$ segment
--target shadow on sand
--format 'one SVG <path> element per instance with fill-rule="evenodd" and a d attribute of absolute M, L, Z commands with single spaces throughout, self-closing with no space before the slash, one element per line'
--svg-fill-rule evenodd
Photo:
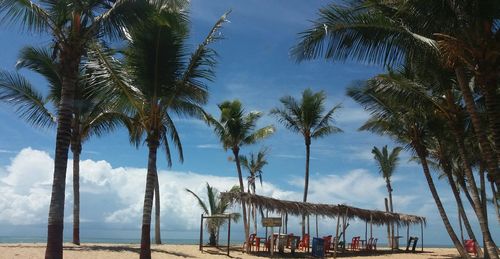
<path fill-rule="evenodd" d="M 81 246 L 65 246 L 63 250 L 83 251 L 99 251 L 122 252 L 130 252 L 139 254 L 140 253 L 140 249 L 139 247 L 135 247 L 116 245 L 83 245 Z M 188 254 L 177 252 L 171 252 L 164 250 L 155 248 L 151 248 L 151 252 L 167 254 L 168 255 L 179 257 L 188 258 L 197 258 L 193 256 Z"/>

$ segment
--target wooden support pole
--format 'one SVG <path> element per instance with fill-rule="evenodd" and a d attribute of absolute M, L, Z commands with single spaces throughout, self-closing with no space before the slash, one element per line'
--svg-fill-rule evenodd
<path fill-rule="evenodd" d="M 373 234 L 372 231 L 373 231 L 372 226 L 372 220 L 373 222 L 372 218 L 372 214 L 370 212 L 370 238 L 373 238 Z"/>
<path fill-rule="evenodd" d="M 271 231 L 272 235 L 271 233 L 270 248 L 269 246 L 271 257 L 274 255 L 274 227 L 271 227 Z"/>
<path fill-rule="evenodd" d="M 336 258 L 337 254 L 338 245 L 339 241 L 339 229 L 340 219 L 340 215 L 337 216 L 336 234 L 335 242 L 334 253 L 334 258 Z"/>
<path fill-rule="evenodd" d="M 203 214 L 201 214 L 200 232 L 199 250 L 202 251 L 204 250 L 202 250 L 203 240 Z"/>
<path fill-rule="evenodd" d="M 422 236 L 421 245 L 421 249 L 422 253 L 424 251 L 423 249 L 424 245 L 423 244 L 424 239 L 423 228 L 423 222 L 421 222 L 421 238 Z"/>
<path fill-rule="evenodd" d="M 319 237 L 318 224 L 318 217 L 317 213 L 315 218 L 316 232 L 316 237 L 318 238 Z"/>
<path fill-rule="evenodd" d="M 409 238 L 409 223 L 407 226 L 407 234 L 406 235 L 407 239 L 406 243 L 408 244 L 410 236 Z"/>
<path fill-rule="evenodd" d="M 346 231 L 347 227 L 346 225 L 347 221 L 348 207 L 346 207 L 346 209 L 343 220 L 343 237 L 342 235 L 343 241 L 343 252 L 345 251 L 346 245 L 345 239 L 346 237 Z"/>
<path fill-rule="evenodd" d="M 368 223 L 369 222 L 365 221 L 365 241 L 367 245 L 368 240 L 367 235 Z"/>
<path fill-rule="evenodd" d="M 229 214 L 228 219 L 228 233 L 227 248 L 227 256 L 229 256 L 230 250 L 230 240 L 231 224 L 231 217 Z"/>

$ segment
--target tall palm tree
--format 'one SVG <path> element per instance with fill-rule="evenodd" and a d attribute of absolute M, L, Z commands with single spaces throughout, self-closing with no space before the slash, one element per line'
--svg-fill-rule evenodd
<path fill-rule="evenodd" d="M 208 204 L 195 193 L 189 189 L 185 189 L 186 191 L 194 196 L 198 202 L 198 204 L 202 209 L 205 214 L 210 216 L 219 215 L 225 214 L 230 205 L 230 202 L 220 197 L 217 189 L 211 186 L 207 182 L 206 186 L 207 192 Z M 210 218 L 212 219 L 207 219 L 207 230 L 210 234 L 209 241 L 209 246 L 218 246 L 217 240 L 219 228 L 225 223 L 224 220 L 219 219 L 215 218 Z M 239 213 L 238 213 L 234 212 L 229 214 L 231 218 L 236 224 L 241 216 Z M 235 185 L 228 192 L 240 192 L 239 186 Z"/>
<path fill-rule="evenodd" d="M 125 70 L 120 71 L 121 65 L 114 60 L 102 58 L 100 63 L 102 72 L 97 73 L 105 77 L 109 77 L 111 88 L 118 89 L 128 101 L 128 110 L 131 114 L 132 124 L 130 128 L 130 141 L 136 145 L 140 145 L 143 139 L 148 146 L 149 154 L 143 212 L 140 259 L 151 259 L 150 240 L 151 215 L 154 193 L 158 199 L 159 193 L 157 171 L 157 152 L 159 147 L 164 148 L 169 166 L 171 165 L 171 153 L 169 141 L 173 141 L 182 162 L 183 156 L 180 138 L 171 115 L 176 114 L 180 116 L 197 116 L 201 118 L 203 112 L 201 105 L 206 103 L 208 95 L 206 83 L 214 78 L 215 74 L 216 54 L 208 45 L 220 39 L 219 30 L 226 20 L 227 12 L 218 20 L 202 43 L 198 45 L 194 52 L 189 53 L 187 40 L 189 36 L 187 13 L 167 8 L 163 8 L 150 13 L 150 17 L 144 20 L 129 31 L 129 40 L 128 45 L 124 52 L 125 64 Z M 130 75 L 118 78 L 111 75 L 125 75 Z"/>
<path fill-rule="evenodd" d="M 142 12 L 145 1 L 114 1 L 100 0 L 96 1 L 52 0 L 44 1 L 22 0 L 0 0 L 0 20 L 4 23 L 19 24 L 26 30 L 39 33 L 47 33 L 52 39 L 54 43 L 53 53 L 57 58 L 60 65 L 58 69 L 61 79 L 61 99 L 58 106 L 57 119 L 57 127 L 52 192 L 49 210 L 46 255 L 46 259 L 62 258 L 63 254 L 62 244 L 63 240 L 63 228 L 66 172 L 68 153 L 70 144 L 74 97 L 78 79 L 80 62 L 90 43 L 106 36 L 114 38 L 120 35 L 128 24 L 134 23 Z"/>
<path fill-rule="evenodd" d="M 247 156 L 240 155 L 240 162 L 243 167 L 248 171 L 249 175 L 247 178 L 247 187 L 248 193 L 256 194 L 256 182 L 258 178 L 262 186 L 262 176 L 263 172 L 262 170 L 264 166 L 268 164 L 266 157 L 268 150 L 267 148 L 261 148 L 257 154 L 251 153 Z M 251 208 L 249 208 L 249 215 L 251 210 L 252 215 L 254 227 L 254 233 L 257 233 L 257 216 L 256 207 L 254 206 Z"/>
<path fill-rule="evenodd" d="M 399 154 L 403 147 L 396 147 L 389 153 L 386 144 L 381 151 L 378 147 L 373 147 L 372 152 L 379 168 L 379 172 L 385 180 L 389 198 L 389 206 L 390 212 L 394 212 L 393 207 L 392 192 L 393 190 L 391 184 L 391 178 L 396 168 L 399 161 Z M 393 240 L 394 242 L 394 223 L 391 226 L 391 237 L 389 240 L 389 244 L 394 248 Z"/>
<path fill-rule="evenodd" d="M 307 202 L 309 179 L 309 170 L 310 150 L 311 140 L 314 139 L 325 137 L 331 134 L 342 132 L 342 130 L 332 124 L 334 114 L 341 106 L 337 105 L 330 109 L 325 113 L 325 108 L 326 94 L 322 91 L 314 93 L 311 89 L 307 89 L 302 92 L 302 97 L 300 101 L 291 96 L 287 96 L 280 98 L 283 107 L 271 109 L 271 114 L 277 117 L 279 122 L 283 124 L 287 128 L 296 133 L 300 133 L 303 137 L 305 142 L 306 150 L 305 180 L 303 202 Z M 305 233 L 305 215 L 302 215 L 302 237 Z"/>
<path fill-rule="evenodd" d="M 332 4 L 320 10 L 318 19 L 314 21 L 312 27 L 302 33 L 299 43 L 293 48 L 293 54 L 299 61 L 323 57 L 327 59 L 338 60 L 356 59 L 360 61 L 381 64 L 402 64 L 424 56 L 440 60 L 439 67 L 444 65 L 454 72 L 459 88 L 463 95 L 465 105 L 483 152 L 482 152 L 488 171 L 488 179 L 494 182 L 498 189 L 500 185 L 500 170 L 497 165 L 500 160 L 500 149 L 493 146 L 500 146 L 500 134 L 498 94 L 496 90 L 498 86 L 497 72 L 499 68 L 500 52 L 498 21 L 500 10 L 500 2 L 494 0 L 476 1 L 436 1 L 429 3 L 422 1 L 374 1 L 364 0 L 345 5 Z M 488 120 L 485 124 L 480 116 L 473 94 L 469 87 L 471 74 L 474 78 L 474 83 L 486 100 L 485 104 Z M 488 141 L 488 131 L 492 133 L 493 145 Z M 496 255 L 493 245 L 489 250 Z"/>
<path fill-rule="evenodd" d="M 57 69 L 59 65 L 53 58 L 49 49 L 43 48 L 26 47 L 21 50 L 17 65 L 17 69 L 26 68 L 44 77 L 49 83 L 48 95 L 44 96 L 40 93 L 21 75 L 4 72 L 0 74 L 0 100 L 16 106 L 18 114 L 36 127 L 54 126 L 56 115 L 51 112 L 57 107 L 61 97 L 61 78 Z M 99 136 L 114 129 L 120 124 L 126 123 L 126 117 L 108 103 L 91 98 L 90 91 L 99 90 L 86 83 L 85 77 L 91 73 L 82 66 L 78 90 L 75 95 L 74 115 L 72 125 L 71 147 L 73 155 L 73 243 L 80 244 L 79 229 L 80 201 L 79 196 L 79 172 L 80 156 L 82 149 L 82 144 L 92 136 Z"/>
<path fill-rule="evenodd" d="M 206 121 L 213 129 L 218 138 L 219 138 L 224 150 L 230 149 L 233 153 L 239 180 L 240 192 L 245 192 L 239 154 L 241 146 L 254 144 L 260 140 L 268 137 L 276 131 L 272 124 L 255 130 L 257 121 L 262 116 L 262 112 L 253 111 L 247 114 L 245 112 L 240 101 L 238 100 L 234 100 L 232 101 L 226 101 L 219 104 L 218 107 L 221 113 L 219 121 L 209 114 L 206 115 Z M 249 232 L 249 223 L 247 219 L 246 206 L 242 201 L 243 219 L 245 234 L 245 241 L 248 242 Z M 247 246 L 247 253 L 249 250 L 249 246 Z"/>
<path fill-rule="evenodd" d="M 433 111 L 429 111 L 429 105 L 425 102 L 418 106 L 410 104 L 403 99 L 385 93 L 369 82 L 366 86 L 349 88 L 347 94 L 357 102 L 364 106 L 366 110 L 371 112 L 372 116 L 359 130 L 366 130 L 383 135 L 387 135 L 393 138 L 397 141 L 405 145 L 416 153 L 420 162 L 430 190 L 446 229 L 455 247 L 462 257 L 466 258 L 470 258 L 457 236 L 452 227 L 438 193 L 431 175 L 428 163 L 428 157 L 429 153 L 427 148 L 428 140 L 432 135 L 433 128 L 439 125 L 433 116 Z"/>

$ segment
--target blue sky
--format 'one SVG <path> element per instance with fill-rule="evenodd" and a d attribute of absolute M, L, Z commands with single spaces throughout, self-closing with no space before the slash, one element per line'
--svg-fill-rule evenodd
<path fill-rule="evenodd" d="M 256 145 L 242 148 L 242 154 L 258 150 L 262 145 L 270 148 L 269 164 L 264 169 L 264 185 L 258 192 L 276 197 L 300 200 L 303 184 L 305 146 L 302 137 L 288 131 L 268 115 L 269 110 L 279 105 L 279 98 L 285 95 L 299 96 L 306 87 L 327 92 L 329 107 L 341 103 L 343 107 L 335 116 L 335 124 L 345 132 L 314 141 L 311 150 L 311 201 L 330 203 L 344 203 L 371 209 L 383 209 L 383 199 L 386 194 L 385 186 L 377 171 L 370 152 L 373 146 L 394 145 L 389 139 L 356 130 L 370 116 L 359 106 L 345 96 L 346 87 L 355 81 L 367 79 L 383 71 L 381 67 L 351 62 L 337 63 L 322 60 L 297 63 L 290 58 L 289 51 L 298 38 L 298 33 L 306 29 L 320 7 L 326 5 L 330 1 L 222 1 L 192 0 L 190 9 L 192 24 L 192 44 L 201 41 L 215 21 L 226 11 L 231 9 L 230 22 L 223 27 L 224 39 L 216 44 L 219 57 L 216 81 L 209 83 L 210 100 L 205 109 L 218 116 L 216 104 L 225 100 L 240 99 L 248 111 L 257 110 L 266 113 L 258 125 L 274 124 L 278 129 L 275 135 Z M 135 149 L 129 144 L 126 130 L 119 130 L 100 139 L 93 139 L 84 144 L 82 159 L 82 216 L 85 225 L 95 229 L 115 224 L 121 229 L 131 229 L 131 237 L 138 233 L 143 193 L 143 171 L 147 164 L 147 151 L 145 147 Z M 0 199 L 0 226 L 39 226 L 46 221 L 55 133 L 53 129 L 34 129 L 17 117 L 10 106 L 0 103 L 0 151 L 0 190 L 9 194 Z M 185 187 L 202 192 L 206 181 L 224 191 L 237 182 L 234 164 L 228 161 L 230 153 L 223 150 L 212 130 L 199 121 L 185 118 L 176 120 L 184 148 L 185 163 L 181 164 L 175 160 L 172 169 L 167 168 L 164 156 L 159 154 L 158 167 L 162 172 L 162 213 L 170 222 L 164 224 L 165 233 L 196 229 L 200 211 L 193 200 L 182 192 Z M 409 154 L 403 154 L 394 179 L 395 210 L 403 212 L 428 216 L 427 239 L 431 244 L 450 244 L 424 178 L 418 165 L 407 162 Z M 13 71 L 19 49 L 26 45 L 45 45 L 51 42 L 44 36 L 21 33 L 14 27 L 0 26 L 0 69 Z M 437 185 L 448 210 L 451 221 L 456 222 L 456 213 L 451 194 L 444 183 L 436 179 Z M 35 75 L 21 71 L 43 92 L 47 83 Z M 324 220 L 325 233 L 333 224 L 333 220 Z M 67 207 L 71 206 L 71 186 L 68 185 Z M 352 227 L 354 232 L 364 230 L 364 223 Z M 0 230 L 0 236 L 10 235 L 7 227 Z M 83 231 L 81 236 L 91 238 L 93 233 Z M 500 241 L 500 231 L 494 231 L 495 238 Z M 498 223 L 492 220 L 492 229 L 498 229 Z M 72 213 L 67 209 L 68 223 Z M 20 201 L 12 203 L 8 196 Z"/>

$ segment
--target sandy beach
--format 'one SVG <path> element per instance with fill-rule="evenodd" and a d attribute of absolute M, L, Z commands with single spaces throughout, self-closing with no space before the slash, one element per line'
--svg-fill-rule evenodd
<path fill-rule="evenodd" d="M 123 244 L 85 244 L 78 246 L 68 243 L 64 243 L 64 258 L 69 259 L 84 259 L 115 258 L 126 259 L 131 258 L 138 259 L 139 245 Z M 201 253 L 196 245 L 152 245 L 152 258 L 228 258 L 222 251 L 218 251 L 214 249 L 205 248 L 205 252 Z M 420 258 L 459 258 L 458 254 L 455 249 L 449 248 L 428 248 L 422 253 L 417 253 L 413 254 L 405 253 L 396 253 L 392 254 L 388 251 L 380 250 L 378 254 L 369 256 L 364 255 L 348 256 L 341 256 L 341 258 L 356 258 L 360 259 L 369 258 Z M 0 244 L 0 259 L 6 259 L 19 258 L 28 259 L 43 258 L 45 244 L 37 243 L 24 243 L 22 244 Z M 246 254 L 242 253 L 239 247 L 233 247 L 230 253 L 230 258 L 261 258 L 268 257 L 268 253 Z M 296 254 L 294 258 L 311 258 L 304 254 Z M 283 255 L 276 254 L 273 258 L 283 258 Z M 289 259 L 291 254 L 286 254 Z"/>

